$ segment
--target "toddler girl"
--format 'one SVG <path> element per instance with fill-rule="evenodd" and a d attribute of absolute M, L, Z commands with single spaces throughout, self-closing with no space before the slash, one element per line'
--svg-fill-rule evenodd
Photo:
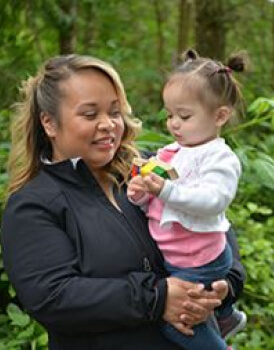
<path fill-rule="evenodd" d="M 244 56 L 238 55 L 230 59 L 227 67 L 218 61 L 199 57 L 192 49 L 185 54 L 185 60 L 170 76 L 163 89 L 163 100 L 167 115 L 167 128 L 176 141 L 157 151 L 157 159 L 171 164 L 179 175 L 178 179 L 171 181 L 152 173 L 144 177 L 139 175 L 132 178 L 128 186 L 128 195 L 131 201 L 143 207 L 147 213 L 151 235 L 156 241 L 164 256 L 167 269 L 171 275 L 191 281 L 203 283 L 206 288 L 210 288 L 211 283 L 217 279 L 225 278 L 231 266 L 232 256 L 225 234 L 230 225 L 225 215 L 225 211 L 235 196 L 241 171 L 240 163 L 236 155 L 220 136 L 221 129 L 232 117 L 242 99 L 238 83 L 233 75 L 233 71 L 243 71 L 245 67 Z M 218 319 L 223 338 L 205 323 L 193 327 L 194 335 L 185 335 L 166 323 L 162 326 L 163 332 L 167 337 L 187 350 L 224 350 L 228 348 L 223 337 L 235 332 L 244 327 L 246 321 L 245 314 L 233 309 L 230 304 L 218 310 Z"/>

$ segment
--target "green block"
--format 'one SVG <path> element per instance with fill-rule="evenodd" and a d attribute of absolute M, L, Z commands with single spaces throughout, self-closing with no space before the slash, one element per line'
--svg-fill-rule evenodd
<path fill-rule="evenodd" d="M 154 173 L 162 177 L 163 178 L 168 179 L 169 177 L 169 176 L 166 170 L 159 166 L 155 166 L 152 171 Z"/>

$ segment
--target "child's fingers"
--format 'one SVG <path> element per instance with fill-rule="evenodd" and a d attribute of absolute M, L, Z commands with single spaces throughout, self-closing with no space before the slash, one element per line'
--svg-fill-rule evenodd
<path fill-rule="evenodd" d="M 127 193 L 128 196 L 130 197 L 135 195 L 135 191 L 131 189 L 128 188 Z"/>
<path fill-rule="evenodd" d="M 144 181 L 149 191 L 150 192 L 155 195 L 158 195 L 160 192 L 164 184 L 164 178 L 163 181 L 159 182 L 159 183 L 154 181 L 154 179 L 149 175 L 144 178 Z"/>
<path fill-rule="evenodd" d="M 144 178 L 144 182 L 150 185 L 155 187 L 162 188 L 165 180 L 161 177 L 156 174 L 152 173 L 150 174 Z"/>
<path fill-rule="evenodd" d="M 129 183 L 131 184 L 132 183 L 139 183 L 143 182 L 143 178 L 139 175 L 136 176 L 132 178 L 131 179 Z"/>
<path fill-rule="evenodd" d="M 128 186 L 127 193 L 129 197 L 133 198 L 134 201 L 136 198 L 136 196 L 141 197 L 147 193 L 148 189 L 145 183 L 143 181 L 141 184 L 137 183 L 130 183 Z"/>
<path fill-rule="evenodd" d="M 143 191 L 145 190 L 145 186 L 144 184 L 140 184 L 136 183 L 138 184 L 130 184 L 128 187 L 128 189 L 135 191 Z"/>
<path fill-rule="evenodd" d="M 162 184 L 164 180 L 163 178 L 158 175 L 154 173 L 150 173 L 149 176 L 152 181 L 158 184 Z"/>

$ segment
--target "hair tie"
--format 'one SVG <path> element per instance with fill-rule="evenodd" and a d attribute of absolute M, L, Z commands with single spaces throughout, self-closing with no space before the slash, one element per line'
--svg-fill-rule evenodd
<path fill-rule="evenodd" d="M 215 74 L 224 73 L 228 75 L 230 75 L 232 73 L 232 69 L 231 68 L 227 66 L 222 66 L 224 67 L 217 67 L 213 72 L 211 75 L 212 76 Z"/>
<path fill-rule="evenodd" d="M 232 73 L 232 69 L 230 67 L 226 66 L 224 67 L 222 67 L 218 69 L 217 73 L 224 73 L 231 74 Z"/>

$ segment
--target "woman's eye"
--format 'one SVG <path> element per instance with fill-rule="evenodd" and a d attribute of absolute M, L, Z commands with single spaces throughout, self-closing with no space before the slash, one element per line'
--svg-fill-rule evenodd
<path fill-rule="evenodd" d="M 166 116 L 167 119 L 171 119 L 173 116 L 174 115 L 168 114 Z"/>
<path fill-rule="evenodd" d="M 85 111 L 87 112 L 83 112 L 83 116 L 84 116 L 89 119 L 92 119 L 96 117 L 97 113 L 94 111 Z"/>
<path fill-rule="evenodd" d="M 119 110 L 114 110 L 116 111 L 113 111 L 109 114 L 114 118 L 120 118 L 121 116 L 121 111 Z"/>

